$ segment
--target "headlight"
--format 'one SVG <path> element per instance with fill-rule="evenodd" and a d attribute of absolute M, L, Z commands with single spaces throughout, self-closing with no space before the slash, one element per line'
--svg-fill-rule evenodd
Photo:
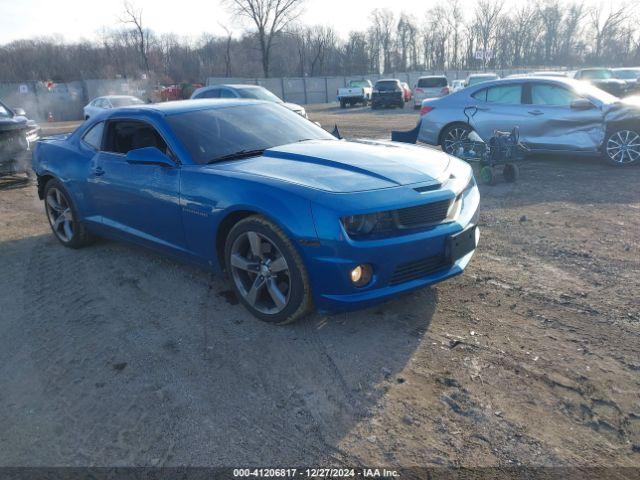
<path fill-rule="evenodd" d="M 386 232 L 393 229 L 393 219 L 391 210 L 386 212 L 380 212 L 369 214 L 354 215 L 341 218 L 344 227 L 347 233 L 350 237 L 355 238 Z"/>
<path fill-rule="evenodd" d="M 354 215 L 342 218 L 345 229 L 350 236 L 361 236 L 370 234 L 376 226 L 377 222 L 377 214 L 368 214 L 364 215 Z"/>

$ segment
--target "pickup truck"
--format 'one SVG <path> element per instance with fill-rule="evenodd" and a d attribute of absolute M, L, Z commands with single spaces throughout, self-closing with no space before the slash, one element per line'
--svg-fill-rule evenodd
<path fill-rule="evenodd" d="M 372 83 L 368 80 L 351 80 L 347 87 L 338 89 L 337 96 L 341 108 L 344 108 L 348 105 L 352 105 L 360 103 L 366 106 L 371 101 L 372 91 Z"/>

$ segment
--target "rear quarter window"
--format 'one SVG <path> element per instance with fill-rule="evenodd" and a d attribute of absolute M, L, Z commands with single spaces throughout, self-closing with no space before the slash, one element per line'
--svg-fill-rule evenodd
<path fill-rule="evenodd" d="M 104 129 L 104 122 L 100 122 L 93 126 L 86 132 L 82 138 L 83 142 L 96 150 L 100 150 L 101 148 Z"/>

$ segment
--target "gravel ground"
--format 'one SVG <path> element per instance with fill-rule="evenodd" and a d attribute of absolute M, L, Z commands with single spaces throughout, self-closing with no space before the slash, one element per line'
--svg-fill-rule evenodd
<path fill-rule="evenodd" d="M 0 465 L 165 465 L 242 466 L 246 465 L 545 466 L 640 466 L 640 168 L 613 169 L 595 160 L 534 158 L 523 165 L 519 183 L 482 187 L 481 244 L 465 275 L 362 312 L 328 316 L 313 315 L 293 326 L 273 327 L 255 320 L 234 300 L 225 279 L 132 246 L 104 240 L 80 251 L 65 249 L 52 237 L 34 187 L 7 178 L 0 185 Z M 344 136 L 388 138 L 391 129 L 414 127 L 418 115 L 412 109 L 381 111 L 320 106 L 309 108 L 311 117 L 330 130 L 336 123 Z M 46 125 L 58 132 L 71 126 Z"/>

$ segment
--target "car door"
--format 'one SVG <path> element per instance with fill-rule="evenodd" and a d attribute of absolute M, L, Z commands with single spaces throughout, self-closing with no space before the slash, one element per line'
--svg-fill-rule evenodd
<path fill-rule="evenodd" d="M 145 121 L 129 119 L 115 119 L 107 122 L 102 150 L 94 157 L 92 175 L 90 182 L 92 192 L 103 226 L 107 228 L 146 243 L 175 250 L 184 250 L 185 242 L 179 202 L 180 198 L 180 166 L 178 161 L 171 167 L 149 164 L 128 163 L 126 155 L 129 151 L 147 147 L 155 147 L 164 152 L 171 158 L 175 158 L 166 142 L 153 125 Z"/>
<path fill-rule="evenodd" d="M 596 152 L 604 137 L 604 124 L 602 111 L 567 86 L 552 82 L 537 81 L 528 83 L 525 88 L 524 97 L 524 104 L 528 119 L 526 129 L 521 129 L 521 140 L 530 147 L 537 150 L 566 152 L 571 151 Z"/>
<path fill-rule="evenodd" d="M 524 128 L 528 118 L 522 104 L 523 82 L 503 83 L 483 88 L 470 95 L 473 100 L 472 105 L 474 109 L 468 111 L 472 114 L 471 125 L 483 139 L 487 140 L 493 136 L 495 130 L 510 131 L 515 127 Z"/>

